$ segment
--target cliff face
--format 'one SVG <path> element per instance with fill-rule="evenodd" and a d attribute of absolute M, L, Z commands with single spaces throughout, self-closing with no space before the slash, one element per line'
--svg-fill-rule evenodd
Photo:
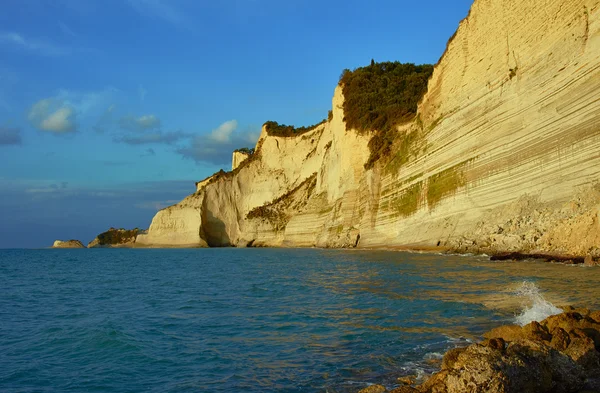
<path fill-rule="evenodd" d="M 399 127 L 392 157 L 379 161 L 372 170 L 363 169 L 369 155 L 368 138 L 345 128 L 342 89 L 338 86 L 333 97 L 333 118 L 311 131 L 294 137 L 272 137 L 264 129 L 256 147 L 256 153 L 233 172 L 204 182 L 195 194 L 157 214 L 144 241 L 157 245 L 194 245 L 363 247 L 370 246 L 445 247 L 462 251 L 500 251 L 549 252 L 600 255 L 600 185 L 600 0 L 476 0 L 467 19 L 463 20 L 433 74 L 414 121 Z"/>
<path fill-rule="evenodd" d="M 239 151 L 234 151 L 232 154 L 232 171 L 238 168 L 242 163 L 244 161 L 249 158 L 250 154 L 245 152 Z"/>

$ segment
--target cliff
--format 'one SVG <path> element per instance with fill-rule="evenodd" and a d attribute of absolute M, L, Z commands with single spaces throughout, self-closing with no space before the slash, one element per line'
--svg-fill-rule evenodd
<path fill-rule="evenodd" d="M 236 150 L 232 154 L 232 171 L 238 168 L 245 160 L 249 158 L 251 154 L 248 152 Z"/>
<path fill-rule="evenodd" d="M 433 72 L 414 119 L 403 123 L 394 130 L 391 153 L 365 168 L 370 156 L 369 143 L 374 134 L 348 129 L 345 121 L 343 85 L 335 89 L 330 118 L 315 128 L 295 135 L 274 136 L 264 126 L 253 155 L 231 172 L 214 175 L 182 202 L 161 211 L 153 218 L 148 234 L 141 239 L 145 244 L 191 246 L 273 246 L 370 247 L 394 246 L 412 248 L 442 247 L 463 252 L 508 252 L 512 251 L 600 256 L 600 182 L 600 39 L 600 0 L 476 0 Z"/>

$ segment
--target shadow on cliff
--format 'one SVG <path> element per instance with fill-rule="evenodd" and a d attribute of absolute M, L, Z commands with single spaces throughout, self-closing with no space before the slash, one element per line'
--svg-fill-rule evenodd
<path fill-rule="evenodd" d="M 227 232 L 225 223 L 221 220 L 213 215 L 208 209 L 203 209 L 201 231 L 200 236 L 205 239 L 209 247 L 228 247 L 232 246 L 231 241 Z"/>

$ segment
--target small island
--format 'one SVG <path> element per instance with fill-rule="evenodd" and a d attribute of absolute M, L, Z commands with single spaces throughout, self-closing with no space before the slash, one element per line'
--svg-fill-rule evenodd
<path fill-rule="evenodd" d="M 54 242 L 51 248 L 63 248 L 61 249 L 68 248 L 86 248 L 82 242 L 78 240 L 72 239 L 70 240 L 64 241 L 58 240 L 54 241 Z"/>
<path fill-rule="evenodd" d="M 137 228 L 129 230 L 122 228 L 118 229 L 111 227 L 109 230 L 100 234 L 88 244 L 88 248 L 103 248 L 122 247 L 120 248 L 134 247 L 137 235 L 144 232 Z"/>

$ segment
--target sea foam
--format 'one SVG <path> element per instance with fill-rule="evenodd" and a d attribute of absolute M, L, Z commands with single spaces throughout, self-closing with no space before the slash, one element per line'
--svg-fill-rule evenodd
<path fill-rule="evenodd" d="M 543 297 L 541 291 L 535 283 L 530 281 L 525 281 L 514 291 L 515 295 L 523 299 L 523 308 L 520 314 L 515 318 L 515 322 L 520 325 L 523 326 L 533 321 L 541 321 L 552 315 L 560 314 L 563 310 L 555 306 Z"/>

